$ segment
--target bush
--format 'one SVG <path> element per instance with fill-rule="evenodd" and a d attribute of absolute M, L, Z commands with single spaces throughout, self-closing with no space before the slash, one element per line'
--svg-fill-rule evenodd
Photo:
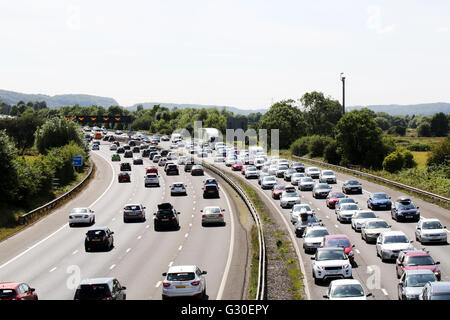
<path fill-rule="evenodd" d="M 61 147 L 66 145 L 73 140 L 77 145 L 85 147 L 85 145 L 81 131 L 78 124 L 64 119 L 56 118 L 47 121 L 43 126 L 36 130 L 35 137 L 35 143 L 38 150 L 42 154 L 46 154 L 50 149 L 55 148 Z"/>
<path fill-rule="evenodd" d="M 293 142 L 290 148 L 291 153 L 294 155 L 299 156 L 303 156 L 309 153 L 309 143 L 310 137 L 306 136 L 302 137 Z"/>
<path fill-rule="evenodd" d="M 431 152 L 427 160 L 427 166 L 440 165 L 445 165 L 449 166 L 450 164 L 450 137 L 447 137 L 447 138 L 433 147 Z"/>
<path fill-rule="evenodd" d="M 406 135 L 406 127 L 404 126 L 394 126 L 389 128 L 388 133 L 393 135 L 404 136 Z"/>
<path fill-rule="evenodd" d="M 79 146 L 74 142 L 69 143 L 69 144 L 59 148 L 54 148 L 50 150 L 46 158 L 50 167 L 54 172 L 54 178 L 58 178 L 61 185 L 65 185 L 71 181 L 75 178 L 75 173 L 72 161 L 73 157 L 80 155 L 86 160 L 86 154 L 83 148 Z"/>
<path fill-rule="evenodd" d="M 382 165 L 383 169 L 391 173 L 397 172 L 405 168 L 413 168 L 417 166 L 417 164 L 414 160 L 413 155 L 410 151 L 406 150 L 396 150 L 387 156 L 384 160 Z"/>
<path fill-rule="evenodd" d="M 432 135 L 431 130 L 431 125 L 427 122 L 422 122 L 417 128 L 417 136 L 420 137 L 429 137 Z"/>
<path fill-rule="evenodd" d="M 323 156 L 325 147 L 330 144 L 333 140 L 332 138 L 324 136 L 314 135 L 310 137 L 309 142 L 309 149 L 311 157 L 321 157 Z"/>
<path fill-rule="evenodd" d="M 338 153 L 337 148 L 338 146 L 336 141 L 332 141 L 325 147 L 324 152 L 324 158 L 326 162 L 337 165 L 340 163 L 341 159 L 341 155 Z"/>
<path fill-rule="evenodd" d="M 410 145 L 409 146 L 408 144 L 407 149 L 411 151 L 422 152 L 430 151 L 431 150 L 431 146 L 429 144 L 421 143 L 415 143 Z"/>

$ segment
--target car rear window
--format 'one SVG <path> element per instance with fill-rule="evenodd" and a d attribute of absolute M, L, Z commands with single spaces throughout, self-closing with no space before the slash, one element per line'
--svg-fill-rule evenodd
<path fill-rule="evenodd" d="M 85 208 L 74 208 L 76 209 L 72 209 L 72 213 L 86 213 L 89 211 Z"/>
<path fill-rule="evenodd" d="M 136 205 L 131 205 L 133 206 L 127 206 L 126 205 L 125 210 L 140 210 L 140 207 Z"/>
<path fill-rule="evenodd" d="M 206 188 L 204 189 L 209 190 L 217 190 L 217 186 L 215 185 L 208 185 L 204 187 Z"/>
<path fill-rule="evenodd" d="M 105 236 L 105 231 L 103 230 L 92 230 L 88 231 L 88 236 L 91 237 L 101 237 Z"/>
<path fill-rule="evenodd" d="M 16 291 L 13 289 L 0 289 L 0 299 L 3 298 L 10 298 L 15 296 L 16 295 Z"/>
<path fill-rule="evenodd" d="M 78 288 L 76 294 L 76 298 L 77 298 L 81 300 L 87 300 L 100 299 L 106 297 L 111 296 L 110 289 L 109 291 L 109 286 L 106 284 L 95 284 L 91 285 L 81 285 L 79 289 Z"/>
<path fill-rule="evenodd" d="M 179 273 L 169 273 L 167 276 L 167 280 L 170 281 L 187 281 L 194 280 L 195 278 L 195 274 L 190 272 L 186 272 L 182 273 L 181 272 Z"/>

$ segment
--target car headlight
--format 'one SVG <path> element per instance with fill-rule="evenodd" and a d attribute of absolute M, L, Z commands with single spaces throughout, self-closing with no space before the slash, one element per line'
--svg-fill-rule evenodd
<path fill-rule="evenodd" d="M 323 267 L 319 265 L 315 265 L 315 268 L 318 270 L 322 271 L 325 269 Z"/>
<path fill-rule="evenodd" d="M 346 264 L 344 267 L 345 269 L 349 269 L 350 268 L 350 264 Z"/>

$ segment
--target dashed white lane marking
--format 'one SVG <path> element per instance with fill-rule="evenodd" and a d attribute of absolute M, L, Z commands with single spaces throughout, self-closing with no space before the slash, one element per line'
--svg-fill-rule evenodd
<path fill-rule="evenodd" d="M 192 218 L 194 218 L 194 215 L 192 215 Z"/>
<path fill-rule="evenodd" d="M 116 219 L 117 218 L 112 218 L 112 221 L 115 221 Z"/>
<path fill-rule="evenodd" d="M 189 234 L 187 232 L 185 235 L 185 238 L 187 238 Z"/>
<path fill-rule="evenodd" d="M 50 270 L 49 271 L 50 273 L 56 270 L 56 267 L 55 267 Z"/>
<path fill-rule="evenodd" d="M 143 237 L 141 235 L 136 238 L 139 240 Z"/>
<path fill-rule="evenodd" d="M 320 208 L 318 208 L 316 209 L 320 211 Z"/>
<path fill-rule="evenodd" d="M 192 227 L 192 223 L 191 224 L 190 222 L 189 227 Z"/>
<path fill-rule="evenodd" d="M 76 250 L 71 254 L 74 255 L 79 252 L 78 251 L 78 250 Z"/>
<path fill-rule="evenodd" d="M 384 295 L 388 296 L 388 292 L 383 288 L 380 290 L 382 291 Z"/>
<path fill-rule="evenodd" d="M 336 228 L 340 228 L 339 227 L 336 223 L 335 226 Z"/>
<path fill-rule="evenodd" d="M 109 269 L 112 270 L 114 268 L 115 268 L 116 265 L 114 264 L 112 265 L 111 265 Z"/>
<path fill-rule="evenodd" d="M 147 229 L 151 226 L 149 225 L 147 225 L 146 228 Z"/>
<path fill-rule="evenodd" d="M 355 249 L 356 253 L 360 254 L 360 251 L 357 249 Z"/>
<path fill-rule="evenodd" d="M 178 249 L 180 252 L 182 248 L 181 244 Z"/>
<path fill-rule="evenodd" d="M 329 216 L 326 216 L 327 219 L 330 219 Z"/>
<path fill-rule="evenodd" d="M 171 261 L 168 266 L 169 267 L 171 267 L 173 265 L 173 261 Z"/>
<path fill-rule="evenodd" d="M 161 282 L 162 281 L 158 281 L 156 285 L 154 286 L 157 288 L 160 286 Z"/>
<path fill-rule="evenodd" d="M 131 250 L 131 248 L 128 248 L 126 251 L 126 253 L 130 252 Z"/>

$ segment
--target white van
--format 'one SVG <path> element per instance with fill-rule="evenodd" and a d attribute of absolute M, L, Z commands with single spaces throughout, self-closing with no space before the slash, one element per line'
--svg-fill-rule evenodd
<path fill-rule="evenodd" d="M 266 160 L 264 158 L 260 157 L 259 157 L 255 159 L 254 162 L 255 167 L 259 170 L 262 168 Z"/>

